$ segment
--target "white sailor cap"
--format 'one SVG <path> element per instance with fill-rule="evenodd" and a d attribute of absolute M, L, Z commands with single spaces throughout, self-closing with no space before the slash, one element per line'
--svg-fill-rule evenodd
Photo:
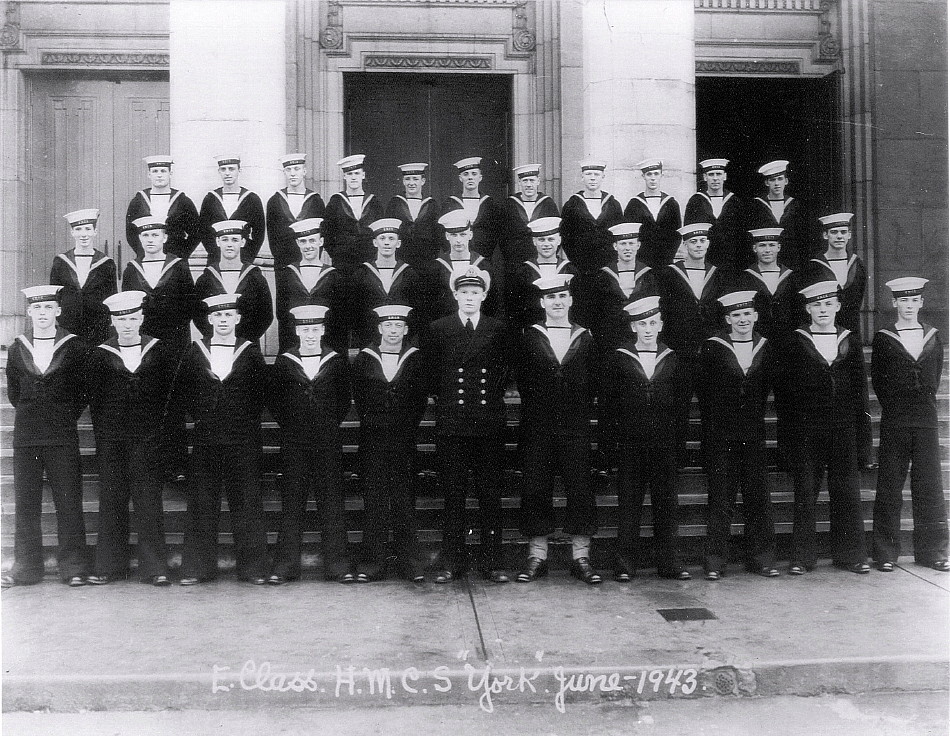
<path fill-rule="evenodd" d="M 625 222 L 610 227 L 609 231 L 614 242 L 625 240 L 639 239 L 639 235 L 641 227 L 641 223 L 635 222 Z"/>
<path fill-rule="evenodd" d="M 378 322 L 392 321 L 397 320 L 405 322 L 408 321 L 408 314 L 412 311 L 412 307 L 400 304 L 388 304 L 374 308 L 374 312 L 376 313 Z"/>
<path fill-rule="evenodd" d="M 146 216 L 135 219 L 132 223 L 139 233 L 142 233 L 151 230 L 166 230 L 166 222 L 164 218 L 151 215 Z"/>
<path fill-rule="evenodd" d="M 704 173 L 715 170 L 725 170 L 729 163 L 729 160 L 724 158 L 710 158 L 699 162 L 699 165 Z"/>
<path fill-rule="evenodd" d="M 222 154 L 213 156 L 219 167 L 230 165 L 236 165 L 240 167 L 241 163 L 241 159 L 239 155 L 233 154 Z"/>
<path fill-rule="evenodd" d="M 323 218 L 306 218 L 301 220 L 293 222 L 289 226 L 294 232 L 296 238 L 306 237 L 315 234 L 320 234 Z"/>
<path fill-rule="evenodd" d="M 854 216 L 853 213 L 844 212 L 826 215 L 818 218 L 822 226 L 823 230 L 840 227 L 849 227 Z"/>
<path fill-rule="evenodd" d="M 223 220 L 212 224 L 216 237 L 233 234 L 244 235 L 247 224 L 244 220 Z"/>
<path fill-rule="evenodd" d="M 735 291 L 725 294 L 717 299 L 722 306 L 726 314 L 738 310 L 754 307 L 754 302 L 757 292 L 750 290 L 744 290 L 742 291 Z"/>
<path fill-rule="evenodd" d="M 827 280 L 814 283 L 798 291 L 804 298 L 806 304 L 830 298 L 839 296 L 839 285 L 837 281 Z"/>
<path fill-rule="evenodd" d="M 544 217 L 528 222 L 527 227 L 532 231 L 532 237 L 540 237 L 558 233 L 561 225 L 561 217 Z"/>
<path fill-rule="evenodd" d="M 238 293 L 226 293 L 224 294 L 210 296 L 202 300 L 208 308 L 209 314 L 219 311 L 234 309 L 238 309 L 238 301 L 242 295 Z"/>
<path fill-rule="evenodd" d="M 289 310 L 294 318 L 296 325 L 324 324 L 329 307 L 322 305 L 302 305 Z"/>
<path fill-rule="evenodd" d="M 579 165 L 582 172 L 592 170 L 604 171 L 607 167 L 607 163 L 600 159 L 588 158 L 579 162 Z"/>
<path fill-rule="evenodd" d="M 20 289 L 26 298 L 28 304 L 51 301 L 58 302 L 58 293 L 64 287 L 60 285 L 38 285 Z"/>
<path fill-rule="evenodd" d="M 784 228 L 756 228 L 748 231 L 752 238 L 753 244 L 763 242 L 777 242 L 784 231 Z"/>
<path fill-rule="evenodd" d="M 631 322 L 646 319 L 660 313 L 660 296 L 647 296 L 627 303 L 623 308 L 627 313 Z"/>
<path fill-rule="evenodd" d="M 99 218 L 99 209 L 93 208 L 89 208 L 66 213 L 64 217 L 71 227 L 77 227 L 82 225 L 91 224 L 96 225 Z"/>
<path fill-rule="evenodd" d="M 540 164 L 534 163 L 514 167 L 512 170 L 518 179 L 534 176 L 539 176 L 541 168 Z"/>
<path fill-rule="evenodd" d="M 570 282 L 573 278 L 573 274 L 557 274 L 555 275 L 542 277 L 533 281 L 533 285 L 539 290 L 542 295 L 545 294 L 560 292 L 568 290 Z"/>
<path fill-rule="evenodd" d="M 427 163 L 417 162 L 413 163 L 407 163 L 398 165 L 398 167 L 402 173 L 403 176 L 412 175 L 424 175 L 428 165 Z"/>
<path fill-rule="evenodd" d="M 282 156 L 278 159 L 282 167 L 285 168 L 297 165 L 306 165 L 307 153 L 289 153 Z"/>
<path fill-rule="evenodd" d="M 353 154 L 353 155 L 347 156 L 337 161 L 336 165 L 345 173 L 364 167 L 365 154 Z"/>
<path fill-rule="evenodd" d="M 171 168 L 173 161 L 172 157 L 166 154 L 160 155 L 153 155 L 142 158 L 144 162 L 148 168 L 159 167 Z"/>
<path fill-rule="evenodd" d="M 490 284 L 490 275 L 485 271 L 480 269 L 475 266 L 472 266 L 464 272 L 453 276 L 451 283 L 451 291 L 457 291 L 465 286 L 480 286 L 483 290 L 488 291 Z"/>
<path fill-rule="evenodd" d="M 137 290 L 130 290 L 116 293 L 104 299 L 103 303 L 109 310 L 112 316 L 120 316 L 134 313 L 141 310 L 143 302 L 147 295 L 145 292 Z"/>
<path fill-rule="evenodd" d="M 446 233 L 457 233 L 470 229 L 471 223 L 467 215 L 463 209 L 453 210 L 441 216 L 438 221 L 445 229 Z"/>
<path fill-rule="evenodd" d="M 914 296 L 922 294 L 925 286 L 929 280 L 924 278 L 914 277 L 901 277 L 886 282 L 885 286 L 890 289 L 894 298 L 907 297 Z"/>
<path fill-rule="evenodd" d="M 635 168 L 639 169 L 643 174 L 653 170 L 662 170 L 663 166 L 663 161 L 658 158 L 647 158 L 635 164 Z"/>
<path fill-rule="evenodd" d="M 384 233 L 398 233 L 403 222 L 397 218 L 382 218 L 371 223 L 370 228 L 372 230 L 374 237 Z"/>
<path fill-rule="evenodd" d="M 691 223 L 678 229 L 678 231 L 684 240 L 687 240 L 696 237 L 703 236 L 707 236 L 712 226 L 710 223 Z"/>
<path fill-rule="evenodd" d="M 454 163 L 454 167 L 456 168 L 458 173 L 471 169 L 478 168 L 480 169 L 482 165 L 482 161 L 481 157 L 466 157 Z"/>
<path fill-rule="evenodd" d="M 784 160 L 777 160 L 768 163 L 762 166 L 758 169 L 758 173 L 766 178 L 770 178 L 782 174 L 786 172 L 790 161 Z"/>

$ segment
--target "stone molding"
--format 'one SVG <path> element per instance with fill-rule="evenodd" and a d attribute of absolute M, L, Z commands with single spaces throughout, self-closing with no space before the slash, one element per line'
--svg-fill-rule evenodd
<path fill-rule="evenodd" d="M 757 12 L 785 12 L 819 14 L 826 12 L 832 4 L 831 0 L 694 0 L 694 8 L 699 11 L 715 11 L 738 12 L 748 11 Z"/>
<path fill-rule="evenodd" d="M 169 65 L 169 54 L 157 52 L 152 53 L 128 52 L 91 52 L 53 51 L 41 53 L 41 64 L 45 65 L 70 66 L 93 66 L 100 67 L 121 66 L 146 67 L 167 69 Z"/>
<path fill-rule="evenodd" d="M 410 69 L 414 70 L 423 69 L 429 70 L 433 69 L 469 71 L 476 70 L 491 70 L 493 66 L 493 58 L 489 56 L 443 56 L 421 55 L 386 55 L 372 54 L 364 57 L 363 66 L 367 69 Z"/>
<path fill-rule="evenodd" d="M 18 51 L 21 49 L 20 2 L 11 1 L 6 3 L 4 11 L 4 23 L 0 31 L 0 50 L 7 51 Z"/>
<path fill-rule="evenodd" d="M 801 63 L 797 60 L 696 60 L 695 69 L 697 74 L 703 74 L 714 75 L 718 74 L 727 75 L 745 74 L 760 76 L 773 74 L 778 75 L 801 75 Z"/>

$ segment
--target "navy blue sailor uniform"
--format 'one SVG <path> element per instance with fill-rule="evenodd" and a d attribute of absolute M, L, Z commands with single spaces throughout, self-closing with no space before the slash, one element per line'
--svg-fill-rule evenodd
<path fill-rule="evenodd" d="M 712 198 L 704 192 L 694 193 L 687 202 L 683 218 L 684 225 L 699 223 L 708 223 L 712 225 L 708 234 L 710 243 L 706 258 L 709 263 L 728 270 L 740 269 L 752 262 L 752 252 L 747 229 L 745 206 L 733 192 L 726 191 L 722 197 L 719 214 L 715 214 Z"/>
<path fill-rule="evenodd" d="M 569 260 L 560 257 L 556 263 L 539 263 L 537 256 L 524 261 L 514 271 L 510 281 L 511 295 L 506 315 L 509 325 L 516 330 L 524 329 L 544 319 L 544 311 L 540 304 L 541 295 L 534 283 L 537 279 L 565 274 L 574 276 L 568 287 L 574 299 L 574 305 L 571 310 L 571 318 L 583 323 L 579 306 L 583 297 L 577 291 L 576 283 L 578 275 L 577 270 Z"/>
<path fill-rule="evenodd" d="M 324 242 L 326 251 L 331 257 L 332 265 L 338 269 L 344 277 L 350 276 L 360 263 L 374 256 L 372 223 L 383 217 L 383 206 L 374 194 L 363 194 L 361 212 L 356 213 L 353 205 L 344 192 L 336 192 L 328 200 L 323 223 Z"/>
<path fill-rule="evenodd" d="M 643 297 L 660 294 L 658 281 L 652 268 L 638 259 L 632 270 L 620 271 L 616 262 L 604 266 L 589 279 L 587 285 L 579 284 L 577 289 L 584 292 L 582 299 L 582 318 L 589 324 L 595 338 L 604 349 L 611 349 L 630 336 L 629 318 L 623 307 L 630 302 Z"/>
<path fill-rule="evenodd" d="M 504 203 L 503 215 L 505 227 L 505 244 L 503 248 L 505 255 L 505 262 L 509 270 L 530 259 L 535 255 L 532 232 L 528 227 L 528 223 L 541 218 L 559 216 L 559 209 L 554 199 L 539 191 L 535 201 L 525 201 L 521 192 L 508 196 Z"/>
<path fill-rule="evenodd" d="M 574 323 L 569 327 L 553 327 L 538 323 L 523 330 L 517 355 L 517 382 L 521 398 L 521 422 L 523 426 L 520 449 L 524 474 L 524 484 L 521 499 L 521 533 L 528 537 L 548 536 L 555 531 L 552 500 L 555 474 L 560 475 L 568 499 L 563 530 L 565 534 L 592 537 L 597 530 L 596 503 L 590 480 L 591 421 L 597 389 L 594 346 L 590 332 Z M 556 354 L 553 336 L 555 329 L 567 339 L 556 341 L 568 345 L 563 357 Z"/>
<path fill-rule="evenodd" d="M 727 331 L 706 340 L 701 351 L 698 393 L 702 419 L 702 451 L 708 485 L 707 526 L 705 550 L 705 571 L 723 574 L 729 558 L 730 529 L 737 493 L 742 492 L 744 521 L 745 561 L 747 569 L 754 572 L 772 568 L 775 561 L 775 540 L 765 448 L 765 409 L 774 376 L 774 357 L 770 341 L 755 332 L 744 345 L 732 339 Z"/>
<path fill-rule="evenodd" d="M 199 300 L 194 323 L 201 334 L 206 338 L 212 334 L 213 330 L 207 319 L 208 310 L 201 301 L 208 297 L 230 293 L 240 294 L 237 303 L 241 319 L 236 328 L 236 335 L 243 339 L 258 342 L 273 321 L 274 310 L 269 286 L 258 265 L 244 264 L 238 274 L 233 290 L 226 285 L 224 274 L 229 272 L 219 270 L 219 263 L 207 266 L 196 282 L 196 293 Z"/>
<path fill-rule="evenodd" d="M 51 487 L 57 522 L 59 574 L 64 581 L 86 574 L 88 562 L 82 502 L 82 483 L 77 422 L 86 404 L 83 365 L 88 348 L 74 335 L 59 327 L 53 338 L 43 338 L 51 345 L 52 355 L 44 370 L 37 366 L 34 356 L 37 339 L 20 334 L 9 347 L 6 365 L 7 395 L 14 408 L 13 457 L 15 515 L 14 563 L 10 573 L 16 584 L 41 583 L 44 570 L 42 530 L 41 526 L 44 471 Z"/>
<path fill-rule="evenodd" d="M 297 234 L 289 227 L 293 222 L 313 218 L 323 218 L 326 206 L 321 196 L 316 192 L 307 188 L 302 195 L 290 193 L 286 187 L 279 190 L 268 199 L 266 206 L 266 229 L 269 247 L 274 260 L 275 270 L 300 262 L 301 254 L 296 242 Z"/>
<path fill-rule="evenodd" d="M 756 264 L 738 273 L 735 280 L 737 289 L 756 291 L 754 303 L 758 318 L 754 329 L 778 346 L 783 344 L 800 324 L 800 297 L 797 290 L 802 286 L 799 282 L 798 273 L 784 266 L 778 266 L 777 271 L 765 272 Z"/>
<path fill-rule="evenodd" d="M 246 223 L 245 235 L 246 243 L 241 250 L 241 260 L 251 264 L 257 256 L 263 244 L 266 234 L 266 219 L 263 205 L 259 195 L 241 186 L 232 204 L 230 194 L 225 194 L 222 187 L 208 192 L 203 199 L 199 215 L 200 226 L 204 245 L 208 254 L 207 261 L 209 265 L 217 262 L 220 256 L 213 227 L 215 223 L 227 220 L 239 220 Z M 233 204 L 233 209 L 228 213 L 229 206 Z"/>
<path fill-rule="evenodd" d="M 194 428 L 187 504 L 188 524 L 186 528 L 181 567 L 182 579 L 213 580 L 218 572 L 218 528 L 222 490 L 227 498 L 235 544 L 236 570 L 239 579 L 253 580 L 263 578 L 267 565 L 267 542 L 262 495 L 260 486 L 259 451 L 260 422 L 264 403 L 266 363 L 256 343 L 238 338 L 233 348 L 231 369 L 223 378 L 214 371 L 213 348 L 218 346 L 214 338 L 192 342 L 185 355 L 175 383 L 172 400 L 180 404 L 194 421 Z"/>
<path fill-rule="evenodd" d="M 313 496 L 322 509 L 321 534 L 325 577 L 332 581 L 350 572 L 342 478 L 340 425 L 350 408 L 349 370 L 346 355 L 325 346 L 320 355 L 303 358 L 297 348 L 280 354 L 269 371 L 267 386 L 267 405 L 281 429 L 281 521 L 271 574 L 291 580 L 300 577 L 303 523 L 308 499 Z"/>
<path fill-rule="evenodd" d="M 806 264 L 811 256 L 810 249 L 811 234 L 806 223 L 810 220 L 805 207 L 801 200 L 787 195 L 784 200 L 772 200 L 762 197 L 755 197 L 752 203 L 749 226 L 754 229 L 782 227 L 782 232 L 778 239 L 782 248 L 778 257 L 783 265 L 794 270 L 799 270 Z"/>
<path fill-rule="evenodd" d="M 677 548 L 678 518 L 678 503 L 676 487 L 676 419 L 682 392 L 680 385 L 684 379 L 681 365 L 675 352 L 661 342 L 657 342 L 656 353 L 644 357 L 632 341 L 608 353 L 604 370 L 602 398 L 599 404 L 604 437 L 608 446 L 617 447 L 618 472 L 617 479 L 618 509 L 617 570 L 632 576 L 638 568 L 645 567 L 646 556 L 640 538 L 640 532 L 645 496 L 649 489 L 653 521 L 653 552 L 658 574 L 665 577 L 676 577 L 682 569 Z"/>
<path fill-rule="evenodd" d="M 427 401 L 424 368 L 421 351 L 405 340 L 399 354 L 383 353 L 378 344 L 365 347 L 354 359 L 351 368 L 353 398 L 360 421 L 359 455 L 364 501 L 363 549 L 358 570 L 372 579 L 380 577 L 385 569 L 388 532 L 392 529 L 393 543 L 392 552 L 406 577 L 413 579 L 422 574 L 422 555 L 417 539 L 413 472 L 417 432 Z"/>
<path fill-rule="evenodd" d="M 151 188 L 145 188 L 134 195 L 128 206 L 126 216 L 126 237 L 137 258 L 141 259 L 144 253 L 139 236 L 139 230 L 133 223 L 137 219 L 155 214 L 160 216 L 164 209 L 165 228 L 168 238 L 165 248 L 165 252 L 186 260 L 201 242 L 203 233 L 198 211 L 193 201 L 180 190 L 170 189 L 169 195 L 153 194 Z M 161 205 L 157 204 L 159 199 L 163 200 Z"/>
<path fill-rule="evenodd" d="M 348 307 L 341 275 L 337 269 L 328 265 L 311 265 L 298 263 L 285 266 L 276 272 L 276 317 L 278 322 L 279 352 L 286 352 L 297 346 L 298 340 L 295 330 L 295 320 L 290 310 L 304 305 L 321 305 L 329 308 L 326 320 L 326 333 L 323 341 L 341 352 L 346 349 L 345 311 Z"/>
<path fill-rule="evenodd" d="M 582 191 L 578 191 L 569 198 L 562 208 L 560 232 L 563 239 L 562 246 L 565 254 L 582 274 L 590 274 L 608 263 L 613 252 L 612 247 L 614 240 L 609 228 L 623 222 L 623 210 L 618 201 L 610 193 L 601 192 L 599 213 L 595 218 L 585 201 Z"/>
<path fill-rule="evenodd" d="M 445 570 L 458 574 L 468 569 L 465 540 L 466 518 L 465 500 L 469 468 L 474 471 L 474 487 L 478 495 L 479 507 L 477 526 L 481 528 L 481 566 L 485 571 L 499 568 L 502 541 L 501 486 L 503 443 L 502 433 L 507 419 L 503 397 L 509 371 L 507 356 L 507 332 L 502 322 L 481 313 L 477 326 L 467 327 L 456 312 L 431 323 L 422 346 L 427 375 L 428 393 L 436 395 L 436 440 L 445 499 L 441 564 Z"/>
<path fill-rule="evenodd" d="M 882 408 L 881 420 L 878 480 L 874 507 L 873 556 L 876 563 L 896 562 L 901 552 L 900 526 L 904 484 L 910 464 L 913 519 L 913 545 L 915 562 L 929 566 L 948 557 L 947 507 L 942 484 L 938 430 L 937 394 L 944 366 L 944 349 L 937 330 L 928 324 L 920 323 L 921 351 L 915 358 L 901 341 L 901 332 L 894 326 L 877 331 L 872 344 L 871 381 Z"/>
<path fill-rule="evenodd" d="M 477 203 L 476 217 L 470 217 L 472 236 L 469 246 L 472 251 L 492 262 L 496 262 L 494 256 L 496 249 L 504 250 L 505 242 L 504 213 L 501 205 L 492 197 L 488 195 L 481 195 Z M 452 195 L 443 202 L 443 214 L 457 210 L 471 211 L 465 207 L 466 202 L 472 203 L 473 199 Z M 484 269 L 484 265 L 478 267 Z M 507 259 L 507 254 L 503 254 Z"/>
<path fill-rule="evenodd" d="M 96 249 L 91 256 L 76 255 L 75 248 L 54 257 L 50 273 L 49 284 L 63 286 L 58 299 L 62 311 L 57 321 L 65 330 L 74 334 L 88 347 L 92 347 L 108 339 L 111 333 L 111 319 L 109 311 L 103 304 L 106 298 L 118 291 L 117 268 L 114 260 Z M 79 261 L 88 261 L 88 269 L 83 268 Z M 84 270 L 86 274 L 84 281 L 80 281 Z"/>
<path fill-rule="evenodd" d="M 406 263 L 396 260 L 394 269 L 381 268 L 373 261 L 367 261 L 360 265 L 354 273 L 349 288 L 349 309 L 358 346 L 367 346 L 377 341 L 379 336 L 377 329 L 377 316 L 373 309 L 386 304 L 400 304 L 412 307 L 414 312 L 420 308 L 423 288 L 422 280 L 417 272 Z M 414 332 L 418 327 L 417 321 L 410 317 L 409 322 L 410 329 Z"/>
<path fill-rule="evenodd" d="M 122 578 L 129 572 L 129 500 L 134 505 L 138 568 L 142 579 L 169 575 L 163 518 L 162 485 L 160 479 L 160 444 L 178 357 L 159 340 L 143 333 L 139 347 L 140 363 L 133 368 L 126 365 L 118 338 L 112 338 L 91 352 L 87 366 L 87 386 L 98 459 L 103 483 L 99 499 L 99 524 L 96 551 L 96 575 Z"/>
<path fill-rule="evenodd" d="M 420 273 L 425 273 L 431 266 L 445 241 L 442 227 L 438 221 L 441 214 L 438 203 L 431 196 L 411 201 L 400 194 L 392 197 L 385 207 L 384 217 L 399 219 L 402 223 L 399 229 L 399 237 L 401 242 L 400 255 L 403 260 Z M 418 203 L 415 214 L 411 203 Z"/>
<path fill-rule="evenodd" d="M 660 268 L 673 262 L 681 239 L 678 231 L 682 224 L 679 203 L 670 195 L 661 191 L 657 197 L 648 197 L 644 191 L 630 199 L 623 213 L 624 221 L 640 223 L 639 237 L 641 244 L 638 256 L 645 264 L 653 268 Z"/>
<path fill-rule="evenodd" d="M 788 405 L 792 441 L 790 458 L 795 494 L 791 563 L 811 570 L 817 562 L 816 503 L 822 476 L 826 470 L 829 496 L 830 540 L 833 560 L 837 565 L 848 566 L 865 562 L 866 552 L 858 463 L 857 428 L 867 414 L 863 394 L 866 378 L 861 343 L 855 334 L 839 326 L 832 337 L 838 349 L 830 364 L 815 344 L 815 335 L 806 327 L 795 331 L 779 371 L 776 385 L 785 384 L 792 395 Z"/>
<path fill-rule="evenodd" d="M 143 304 L 144 320 L 141 331 L 161 340 L 165 349 L 180 355 L 185 351 L 190 343 L 190 326 L 198 307 L 195 285 L 188 264 L 183 258 L 167 253 L 163 260 L 156 262 L 153 268 L 152 263 L 138 258 L 129 262 L 123 272 L 122 291 L 138 290 L 146 294 Z"/>

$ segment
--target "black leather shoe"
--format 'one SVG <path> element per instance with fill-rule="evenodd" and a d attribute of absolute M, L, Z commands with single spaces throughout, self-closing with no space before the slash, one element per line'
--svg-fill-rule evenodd
<path fill-rule="evenodd" d="M 108 575 L 96 575 L 94 576 L 90 576 L 86 579 L 88 584 L 100 586 L 107 585 L 112 582 L 112 578 Z"/>
<path fill-rule="evenodd" d="M 570 574 L 574 577 L 589 585 L 599 584 L 603 581 L 601 577 L 591 565 L 589 558 L 583 557 L 573 561 L 570 570 Z"/>
<path fill-rule="evenodd" d="M 86 578 L 82 576 L 77 575 L 69 578 L 66 584 L 70 587 L 80 587 L 85 586 L 87 582 Z"/>
<path fill-rule="evenodd" d="M 15 579 L 10 575 L 2 575 L 0 578 L 0 589 L 4 589 L 12 587 L 17 584 Z"/>
<path fill-rule="evenodd" d="M 950 572 L 950 560 L 946 559 L 939 559 L 941 560 L 936 560 L 930 564 L 931 569 L 942 572 Z"/>
<path fill-rule="evenodd" d="M 481 572 L 484 579 L 497 584 L 501 584 L 510 582 L 510 578 L 506 572 L 506 571 L 499 569 L 494 569 L 490 570 L 485 570 Z"/>
<path fill-rule="evenodd" d="M 516 580 L 520 583 L 527 583 L 539 578 L 546 577 L 548 573 L 548 561 L 532 556 L 528 558 L 524 569 L 518 574 Z"/>
<path fill-rule="evenodd" d="M 658 571 L 658 576 L 665 579 L 684 581 L 691 580 L 691 574 L 684 567 L 677 567 L 666 570 Z"/>
<path fill-rule="evenodd" d="M 767 578 L 778 577 L 780 574 L 777 568 L 769 566 L 761 566 L 756 572 L 757 575 Z"/>
<path fill-rule="evenodd" d="M 267 579 L 267 583 L 270 585 L 282 585 L 288 582 L 288 579 L 284 576 L 276 574 L 271 574 Z"/>
<path fill-rule="evenodd" d="M 864 562 L 858 562 L 839 566 L 850 572 L 861 575 L 870 573 L 871 569 L 870 565 Z"/>
<path fill-rule="evenodd" d="M 878 563 L 878 570 L 882 572 L 892 572 L 896 569 L 894 563 L 889 561 Z"/>
<path fill-rule="evenodd" d="M 455 578 L 453 571 L 446 569 L 436 571 L 434 578 L 434 582 L 437 584 L 447 584 L 452 582 Z"/>
<path fill-rule="evenodd" d="M 267 581 L 265 577 L 261 576 L 251 577 L 247 578 L 247 582 L 251 583 L 252 585 L 261 586 L 265 585 Z"/>
<path fill-rule="evenodd" d="M 171 584 L 169 579 L 167 575 L 156 575 L 149 578 L 148 582 L 153 586 L 158 587 L 166 587 Z"/>
<path fill-rule="evenodd" d="M 352 584 L 356 582 L 356 576 L 349 572 L 345 572 L 337 576 L 337 582 L 346 585 Z"/>
<path fill-rule="evenodd" d="M 182 586 L 194 586 L 199 584 L 203 581 L 197 577 L 182 577 L 178 583 Z"/>
<path fill-rule="evenodd" d="M 719 571 L 713 570 L 709 570 L 704 573 L 704 579 L 708 581 L 719 581 L 722 577 L 722 573 Z"/>

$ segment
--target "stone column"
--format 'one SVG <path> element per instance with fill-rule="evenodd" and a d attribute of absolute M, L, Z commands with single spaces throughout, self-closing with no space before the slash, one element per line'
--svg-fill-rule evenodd
<path fill-rule="evenodd" d="M 642 178 L 633 164 L 651 155 L 664 159 L 666 176 L 663 188 L 676 196 L 682 205 L 695 188 L 695 44 L 693 0 L 583 0 L 582 16 L 583 102 L 583 155 L 605 158 L 609 165 L 605 188 L 624 203 L 642 188 Z M 575 165 L 573 179 L 565 189 L 569 192 L 579 187 L 579 175 Z M 566 169 L 573 163 L 565 160 Z"/>
<path fill-rule="evenodd" d="M 286 9 L 284 0 L 170 0 L 170 57 L 171 153 L 175 160 L 173 185 L 187 192 L 198 205 L 206 192 L 220 185 L 213 156 L 222 153 L 238 153 L 242 159 L 241 184 L 259 194 L 264 202 L 284 183 L 278 157 L 286 152 Z M 273 261 L 266 242 L 258 259 L 273 290 Z M 192 259 L 192 272 L 199 275 L 204 259 L 203 247 Z M 265 337 L 265 349 L 276 344 L 276 324 Z"/>
<path fill-rule="evenodd" d="M 18 68 L 0 69 L 0 176 L 0 344 L 8 346 L 25 327 L 25 304 L 20 289 L 42 282 L 31 275 L 28 251 L 29 239 L 25 236 L 26 228 L 22 218 L 26 185 L 25 133 L 21 124 L 22 110 L 26 109 L 22 74 Z"/>

